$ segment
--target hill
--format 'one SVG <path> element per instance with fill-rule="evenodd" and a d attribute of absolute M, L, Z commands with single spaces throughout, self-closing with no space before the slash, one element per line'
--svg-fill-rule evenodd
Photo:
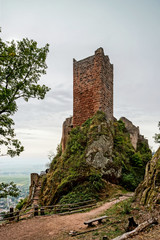
<path fill-rule="evenodd" d="M 108 181 L 121 186 L 128 190 L 134 191 L 143 178 L 146 164 L 151 158 L 151 152 L 145 139 L 139 134 L 137 136 L 137 140 L 136 149 L 132 142 L 132 135 L 125 121 L 120 120 L 108 121 L 104 113 L 99 111 L 90 119 L 89 119 L 80 127 L 76 127 L 72 129 L 69 135 L 65 149 L 63 153 L 62 152 L 61 143 L 57 150 L 57 154 L 51 162 L 49 171 L 42 179 L 41 186 L 40 203 L 43 205 L 50 205 L 58 202 L 63 203 L 69 203 L 86 200 L 94 198 L 99 199 L 105 192 L 105 197 L 110 194 L 107 183 Z"/>

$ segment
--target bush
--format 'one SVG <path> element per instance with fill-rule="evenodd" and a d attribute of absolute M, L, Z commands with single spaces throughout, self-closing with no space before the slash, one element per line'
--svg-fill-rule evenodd
<path fill-rule="evenodd" d="M 90 176 L 89 181 L 94 191 L 100 191 L 103 187 L 104 185 L 102 180 L 102 176 L 99 174 L 94 174 Z"/>
<path fill-rule="evenodd" d="M 128 190 L 133 191 L 134 191 L 137 186 L 138 186 L 139 182 L 135 175 L 131 172 L 128 172 L 128 175 L 127 173 L 123 173 L 122 176 L 122 178 L 121 185 Z"/>
<path fill-rule="evenodd" d="M 28 200 L 28 197 L 25 198 L 20 200 L 16 206 L 16 209 L 20 210 L 24 207 Z"/>
<path fill-rule="evenodd" d="M 131 206 L 131 202 L 124 202 L 122 214 L 130 214 L 132 209 Z"/>

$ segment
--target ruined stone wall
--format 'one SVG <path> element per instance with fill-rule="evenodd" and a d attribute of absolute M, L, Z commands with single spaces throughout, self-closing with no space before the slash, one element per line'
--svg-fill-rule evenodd
<path fill-rule="evenodd" d="M 121 119 L 124 123 L 125 124 L 125 128 L 126 128 L 130 135 L 130 139 L 133 146 L 136 151 L 137 147 L 138 141 L 145 142 L 148 146 L 148 140 L 144 138 L 144 136 L 140 134 L 139 127 L 137 127 L 134 125 L 133 124 L 131 121 L 124 117 L 121 117 Z"/>
<path fill-rule="evenodd" d="M 37 186 L 39 182 L 39 174 L 35 173 L 31 173 L 31 186 L 37 185 L 35 186 Z"/>
<path fill-rule="evenodd" d="M 121 117 L 121 119 L 124 123 L 125 124 L 125 128 L 126 128 L 130 135 L 130 139 L 133 146 L 135 150 L 137 149 L 137 145 L 139 137 L 139 127 L 137 127 L 134 125 L 133 124 L 131 121 L 124 117 Z"/>
<path fill-rule="evenodd" d="M 66 119 L 63 124 L 62 129 L 62 137 L 61 142 L 62 148 L 62 152 L 64 152 L 66 145 L 69 134 L 73 126 L 73 119 L 71 116 L 70 118 L 66 118 Z"/>
<path fill-rule="evenodd" d="M 31 173 L 30 177 L 31 183 L 30 181 L 29 194 L 27 205 L 30 206 L 31 205 L 33 201 L 33 197 L 35 190 L 39 183 L 40 178 L 39 174 L 35 173 Z"/>
<path fill-rule="evenodd" d="M 108 56 L 105 56 L 102 48 L 100 48 L 95 51 L 95 55 L 79 61 L 73 60 L 73 119 L 73 127 L 79 126 L 89 118 L 93 116 L 98 110 L 105 112 L 108 119 L 113 119 L 113 66 L 110 62 Z"/>

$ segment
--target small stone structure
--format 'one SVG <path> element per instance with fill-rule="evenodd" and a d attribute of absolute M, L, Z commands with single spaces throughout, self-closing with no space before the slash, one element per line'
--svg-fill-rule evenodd
<path fill-rule="evenodd" d="M 125 127 L 129 133 L 130 135 L 130 139 L 133 146 L 136 151 L 137 147 L 137 144 L 140 139 L 141 142 L 145 141 L 148 145 L 148 140 L 143 137 L 145 136 L 141 135 L 140 134 L 139 127 L 137 127 L 134 125 L 133 124 L 131 121 L 124 117 L 121 117 L 120 121 L 121 119 L 124 122 L 125 126 Z"/>
<path fill-rule="evenodd" d="M 29 205 L 38 205 L 39 203 L 39 198 L 41 190 L 41 183 L 42 177 L 48 173 L 48 169 L 44 170 L 46 171 L 41 171 L 40 175 L 37 173 L 31 173 L 31 182 L 29 191 L 28 204 Z"/>
<path fill-rule="evenodd" d="M 62 137 L 61 142 L 62 148 L 62 152 L 64 152 L 66 145 L 68 136 L 70 132 L 73 127 L 73 117 L 69 117 L 71 118 L 66 118 L 66 119 L 63 124 L 62 129 Z"/>
<path fill-rule="evenodd" d="M 132 144 L 135 149 L 137 148 L 137 146 L 139 135 L 139 127 L 134 126 L 132 122 L 126 118 L 125 117 L 121 117 L 121 119 L 124 123 L 125 124 L 125 128 L 126 128 L 130 135 L 130 139 Z"/>
<path fill-rule="evenodd" d="M 100 48 L 95 51 L 95 55 L 89 57 L 85 59 L 79 61 L 73 60 L 73 127 L 82 125 L 87 119 L 91 117 L 99 110 L 103 111 L 106 115 L 107 119 L 113 119 L 113 66 L 110 62 L 109 57 L 104 55 L 103 48 Z"/>

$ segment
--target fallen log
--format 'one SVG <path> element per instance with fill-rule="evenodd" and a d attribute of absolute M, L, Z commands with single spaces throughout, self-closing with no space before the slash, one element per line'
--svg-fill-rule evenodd
<path fill-rule="evenodd" d="M 142 223 L 132 231 L 125 233 L 124 234 L 113 239 L 111 240 L 123 240 L 128 239 L 128 238 L 136 235 L 146 228 L 153 224 L 158 224 L 158 219 L 156 218 L 152 218 Z"/>

